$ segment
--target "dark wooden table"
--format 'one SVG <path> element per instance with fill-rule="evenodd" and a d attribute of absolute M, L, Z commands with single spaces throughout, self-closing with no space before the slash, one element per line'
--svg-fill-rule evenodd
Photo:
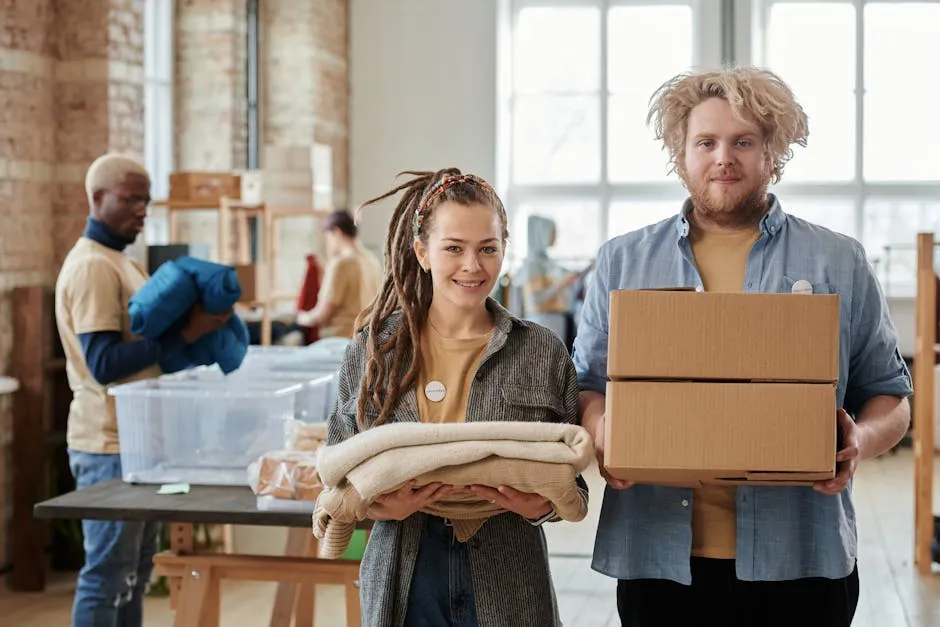
<path fill-rule="evenodd" d="M 58 496 L 34 505 L 34 517 L 42 518 L 112 520 L 167 523 L 170 527 L 170 550 L 159 554 L 154 559 L 157 574 L 167 575 L 171 581 L 171 604 L 176 610 L 174 625 L 181 627 L 219 627 L 219 579 L 226 578 L 279 582 L 269 626 L 287 627 L 296 618 L 296 625 L 313 626 L 314 587 L 319 584 L 343 585 L 346 589 L 347 627 L 360 626 L 360 612 L 358 594 L 358 561 L 342 560 L 325 560 L 316 558 L 316 542 L 312 534 L 312 517 L 310 513 L 267 511 L 257 509 L 257 498 L 249 487 L 219 486 L 191 486 L 188 494 L 157 495 L 158 485 L 127 484 L 118 478 Z M 194 551 L 192 524 L 252 525 L 289 527 L 284 556 L 268 556 L 201 554 Z M 361 529 L 371 529 L 371 521 L 362 521 L 356 526 Z"/>
<path fill-rule="evenodd" d="M 158 485 L 128 484 L 119 479 L 114 479 L 83 489 L 67 493 L 39 503 L 34 508 L 34 516 L 38 518 L 55 518 L 215 524 L 252 525 L 312 528 L 311 513 L 265 511 L 257 510 L 256 497 L 249 487 L 221 486 L 191 486 L 188 494 L 163 495 L 157 494 Z"/>

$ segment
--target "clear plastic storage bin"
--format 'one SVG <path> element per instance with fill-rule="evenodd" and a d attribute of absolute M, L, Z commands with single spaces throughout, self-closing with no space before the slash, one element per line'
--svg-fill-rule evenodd
<path fill-rule="evenodd" d="M 297 395 L 302 385 L 280 381 L 177 380 L 157 378 L 112 387 L 109 393 L 115 397 L 123 480 L 130 483 L 158 484 L 184 482 L 200 485 L 247 485 L 247 466 L 263 453 L 283 448 L 286 421 L 294 418 Z"/>
<path fill-rule="evenodd" d="M 260 381 L 287 384 L 298 384 L 302 387 L 297 394 L 294 418 L 304 422 L 318 422 L 327 420 L 336 400 L 336 384 L 337 372 L 328 370 L 307 372 L 281 371 L 258 367 L 254 368 L 242 368 L 226 376 L 217 366 L 195 368 L 164 376 L 175 381 L 196 381 L 203 380 L 213 382 L 225 381 L 230 385 L 237 385 L 243 381 L 250 385 Z"/>

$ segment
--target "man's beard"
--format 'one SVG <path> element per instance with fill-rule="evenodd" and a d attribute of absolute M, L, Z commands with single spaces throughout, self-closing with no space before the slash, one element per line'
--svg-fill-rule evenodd
<path fill-rule="evenodd" d="M 767 188 L 769 181 L 765 179 L 749 187 L 745 187 L 739 182 L 723 192 L 713 190 L 709 179 L 718 176 L 725 176 L 729 173 L 723 171 L 717 174 L 709 174 L 703 179 L 695 182 L 685 181 L 691 196 L 694 215 L 701 220 L 722 228 L 740 228 L 756 226 L 767 210 Z"/>

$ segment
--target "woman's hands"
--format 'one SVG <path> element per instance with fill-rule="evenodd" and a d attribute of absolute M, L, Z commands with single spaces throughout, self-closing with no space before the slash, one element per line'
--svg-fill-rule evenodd
<path fill-rule="evenodd" d="M 496 488 L 479 485 L 472 485 L 467 488 L 471 493 L 490 502 L 498 505 L 508 511 L 513 512 L 531 520 L 539 519 L 552 511 L 552 503 L 538 494 L 522 492 L 507 486 L 500 486 Z"/>
<path fill-rule="evenodd" d="M 552 505 L 550 501 L 537 494 L 522 492 L 507 486 L 492 487 L 479 485 L 463 486 L 455 486 L 434 482 L 418 488 L 413 479 L 397 490 L 377 496 L 366 512 L 367 517 L 373 520 L 403 520 L 430 504 L 458 494 L 463 495 L 470 494 L 531 520 L 537 520 L 552 511 Z"/>
<path fill-rule="evenodd" d="M 416 481 L 412 480 L 397 490 L 386 494 L 378 495 L 366 512 L 368 518 L 379 521 L 384 520 L 403 520 L 431 503 L 444 499 L 457 489 L 453 486 L 447 485 L 437 482 L 430 483 L 420 488 L 416 488 Z"/>

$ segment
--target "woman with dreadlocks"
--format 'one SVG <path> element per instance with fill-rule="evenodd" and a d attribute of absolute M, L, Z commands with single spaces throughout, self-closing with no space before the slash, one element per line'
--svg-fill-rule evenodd
<path fill-rule="evenodd" d="M 414 178 L 364 205 L 402 193 L 391 219 L 385 250 L 385 277 L 378 296 L 358 321 L 358 341 L 351 342 L 340 371 L 339 401 L 329 421 L 328 445 L 338 444 L 362 431 L 391 422 L 461 422 L 507 420 L 578 423 L 578 388 L 575 371 L 563 343 L 547 328 L 515 318 L 488 296 L 500 272 L 508 237 L 506 210 L 489 183 L 476 176 L 449 169 L 436 172 L 405 172 Z M 540 495 L 517 491 L 509 487 L 453 486 L 432 483 L 422 487 L 406 486 L 375 498 L 366 515 L 375 522 L 361 566 L 360 577 L 364 624 L 377 627 L 468 626 L 547 627 L 559 623 L 542 523 L 556 519 L 552 504 Z M 488 518 L 468 542 L 457 542 L 451 521 L 421 512 L 424 507 L 462 491 L 497 504 L 507 512 Z M 578 490 L 587 502 L 586 484 L 578 477 Z"/>

